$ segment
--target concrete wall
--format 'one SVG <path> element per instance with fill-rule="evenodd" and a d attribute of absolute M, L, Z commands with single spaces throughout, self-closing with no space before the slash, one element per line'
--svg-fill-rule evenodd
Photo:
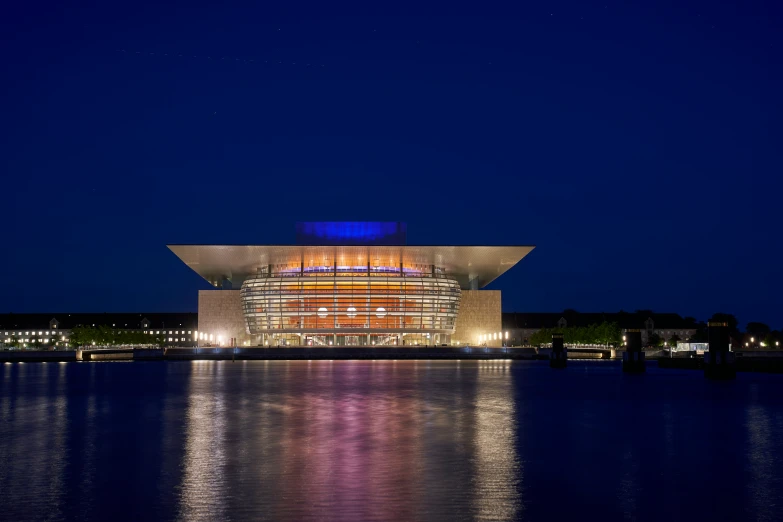
<path fill-rule="evenodd" d="M 207 334 L 212 334 L 215 340 L 212 344 L 217 344 L 217 336 L 222 336 L 226 345 L 231 337 L 236 337 L 239 345 L 251 339 L 247 333 L 245 320 L 243 315 L 239 290 L 200 290 L 198 305 L 198 331 Z M 202 345 L 206 341 L 200 341 Z"/>
<path fill-rule="evenodd" d="M 459 313 L 456 321 L 455 332 L 450 339 L 455 343 L 477 345 L 479 335 L 501 332 L 502 328 L 501 315 L 501 292 L 497 290 L 462 290 Z M 502 340 L 487 341 L 487 346 L 502 346 Z"/>
<path fill-rule="evenodd" d="M 44 362 L 49 361 L 53 362 L 72 361 L 76 361 L 76 351 L 72 350 L 58 350 L 54 351 L 30 350 L 25 350 L 16 349 L 7 351 L 0 351 L 0 362 Z"/>

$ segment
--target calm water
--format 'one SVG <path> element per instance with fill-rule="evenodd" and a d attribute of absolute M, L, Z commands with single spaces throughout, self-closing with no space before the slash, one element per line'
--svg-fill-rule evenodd
<path fill-rule="evenodd" d="M 0 369 L 0 518 L 6 520 L 205 520 L 581 520 L 782 520 L 783 506 L 783 375 L 741 374 L 731 383 L 708 382 L 700 373 L 652 368 L 643 376 L 624 376 L 615 362 L 572 362 L 566 371 L 550 370 L 545 364 L 528 362 L 263 362 L 224 362 L 5 364 Z"/>

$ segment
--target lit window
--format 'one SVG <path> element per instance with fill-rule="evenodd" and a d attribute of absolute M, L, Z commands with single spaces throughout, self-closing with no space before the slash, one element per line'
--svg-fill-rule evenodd
<path fill-rule="evenodd" d="M 189 334 L 191 334 L 191 331 L 186 332 Z"/>
<path fill-rule="evenodd" d="M 25 332 L 25 335 L 29 335 L 29 332 Z M 21 332 L 20 333 L 21 335 Z"/>
<path fill-rule="evenodd" d="M 169 335 L 170 335 L 174 332 L 171 331 L 169 331 Z"/>
<path fill-rule="evenodd" d="M 161 333 L 159 332 L 161 331 L 156 331 L 156 333 L 155 331 L 156 335 Z"/>
<path fill-rule="evenodd" d="M 172 340 L 171 336 L 170 338 L 169 336 L 168 341 L 171 342 Z"/>

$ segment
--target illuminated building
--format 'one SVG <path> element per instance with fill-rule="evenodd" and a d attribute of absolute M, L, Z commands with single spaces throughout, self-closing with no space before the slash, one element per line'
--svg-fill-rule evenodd
<path fill-rule="evenodd" d="M 501 331 L 500 292 L 481 289 L 512 267 L 533 249 L 529 246 L 406 246 L 406 229 L 403 223 L 327 223 L 298 223 L 296 245 L 168 245 L 174 254 L 217 289 L 201 291 L 199 295 L 199 328 L 206 344 L 285 346 L 357 346 L 486 344 L 499 347 L 504 341 Z"/>
<path fill-rule="evenodd" d="M 197 317 L 195 313 L 19 313 L 0 314 L 0 346 L 31 349 L 74 348 L 70 341 L 72 330 L 79 327 L 105 328 L 115 332 L 135 332 L 150 336 L 150 344 L 155 343 L 158 338 L 167 346 L 194 346 L 197 335 Z"/>

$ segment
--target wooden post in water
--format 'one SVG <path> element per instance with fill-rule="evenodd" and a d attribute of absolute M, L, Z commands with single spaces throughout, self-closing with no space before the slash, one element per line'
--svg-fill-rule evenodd
<path fill-rule="evenodd" d="M 641 333 L 641 329 L 628 329 L 626 332 L 626 350 L 623 354 L 623 362 L 622 367 L 624 372 L 633 373 L 640 373 L 645 372 L 646 368 L 645 361 L 645 355 L 642 350 Z"/>
<path fill-rule="evenodd" d="M 564 346 L 563 334 L 556 333 L 552 335 L 552 350 L 550 354 L 550 368 L 565 368 L 567 365 L 567 351 Z"/>
<path fill-rule="evenodd" d="M 730 334 L 727 322 L 708 322 L 708 333 L 709 351 L 704 354 L 704 358 L 705 376 L 710 379 L 719 379 L 723 380 L 734 379 L 736 376 L 736 366 L 734 353 L 730 351 Z"/>

